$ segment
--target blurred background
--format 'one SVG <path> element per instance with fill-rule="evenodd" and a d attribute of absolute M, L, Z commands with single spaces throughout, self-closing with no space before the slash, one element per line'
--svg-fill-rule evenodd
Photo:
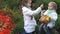
<path fill-rule="evenodd" d="M 8 11 L 7 10 L 10 12 L 10 15 L 11 13 L 14 19 L 14 23 L 16 24 L 16 28 L 15 26 L 14 31 L 11 31 L 11 34 L 15 34 L 19 32 L 24 32 L 23 25 L 24 27 L 23 17 L 21 9 L 21 6 L 22 2 L 21 1 L 23 0 L 0 0 L 0 10 Z M 45 7 L 44 8 L 46 11 L 47 9 L 48 3 L 52 1 L 56 2 L 58 6 L 57 12 L 58 14 L 58 19 L 57 19 L 55 27 L 57 31 L 58 30 L 60 33 L 60 0 L 33 0 L 32 5 L 33 6 L 31 6 L 33 10 L 37 8 L 38 7 L 43 3 Z M 39 21 L 40 14 L 39 14 L 35 16 L 35 18 L 37 22 L 38 25 L 36 27 L 36 33 L 38 31 L 39 25 L 40 24 Z"/>

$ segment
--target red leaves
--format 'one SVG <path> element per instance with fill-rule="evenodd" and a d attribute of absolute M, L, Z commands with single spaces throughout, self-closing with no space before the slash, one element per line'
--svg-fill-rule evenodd
<path fill-rule="evenodd" d="M 10 26 L 10 28 L 13 28 L 13 24 L 14 20 L 11 15 L 10 17 L 8 14 L 8 12 L 3 12 L 1 9 L 0 11 L 0 18 L 1 24 L 3 21 L 4 25 L 3 23 L 2 27 L 6 25 L 7 25 L 5 28 L 9 28 L 7 26 Z"/>
<path fill-rule="evenodd" d="M 0 9 L 0 15 L 4 14 L 3 13 Z"/>

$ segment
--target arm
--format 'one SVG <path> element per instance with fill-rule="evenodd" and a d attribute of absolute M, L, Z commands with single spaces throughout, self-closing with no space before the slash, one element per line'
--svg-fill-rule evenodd
<path fill-rule="evenodd" d="M 58 17 L 57 14 L 52 14 L 51 19 L 52 21 L 56 21 Z"/>
<path fill-rule="evenodd" d="M 40 12 L 41 12 L 42 7 L 43 9 L 43 4 L 41 4 L 40 7 L 33 11 L 25 7 L 26 8 L 22 8 L 23 12 L 24 15 L 28 15 L 33 16 L 39 13 Z"/>
<path fill-rule="evenodd" d="M 23 12 L 25 15 L 30 15 L 31 17 L 32 15 L 34 16 L 35 15 L 38 14 L 39 12 L 41 12 L 41 8 L 39 7 L 39 8 L 37 8 L 36 10 L 33 11 L 28 9 L 28 8 L 23 8 Z M 27 9 L 28 9 L 28 10 Z"/>

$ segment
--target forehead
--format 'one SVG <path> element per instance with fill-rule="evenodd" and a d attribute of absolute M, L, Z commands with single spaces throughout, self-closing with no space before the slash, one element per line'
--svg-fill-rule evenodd
<path fill-rule="evenodd" d="M 49 3 L 48 5 L 53 5 L 53 3 Z"/>
<path fill-rule="evenodd" d="M 32 0 L 28 0 L 28 2 L 32 2 Z"/>

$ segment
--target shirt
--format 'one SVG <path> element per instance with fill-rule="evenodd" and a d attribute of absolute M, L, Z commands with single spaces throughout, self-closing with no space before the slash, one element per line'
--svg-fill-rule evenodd
<path fill-rule="evenodd" d="M 55 25 L 55 21 L 57 20 L 58 16 L 55 10 L 49 10 L 49 9 L 43 14 L 45 15 L 49 15 L 47 16 L 51 17 L 51 21 L 46 25 L 50 28 L 53 28 Z"/>
<path fill-rule="evenodd" d="M 35 18 L 33 17 L 36 15 L 40 12 L 41 12 L 41 8 L 39 6 L 36 10 L 32 11 L 30 7 L 24 7 L 26 6 L 22 7 L 22 9 L 24 20 L 24 28 L 27 33 L 31 33 L 31 32 L 35 31 L 35 26 L 37 25 L 36 22 Z M 31 15 L 33 18 L 31 20 Z"/>

